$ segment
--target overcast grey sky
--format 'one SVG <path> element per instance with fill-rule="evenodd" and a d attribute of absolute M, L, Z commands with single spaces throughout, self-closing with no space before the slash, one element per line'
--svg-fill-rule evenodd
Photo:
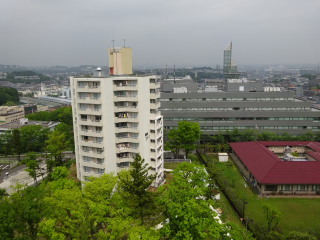
<path fill-rule="evenodd" d="M 320 0 L 314 0 L 133 0 L 0 0 L 0 64 L 15 64 L 29 66 L 62 65 L 73 66 L 83 64 L 108 65 L 107 48 L 112 47 L 113 31 L 116 46 L 122 46 L 124 37 L 127 45 L 133 48 L 134 67 L 171 66 L 214 66 L 223 62 L 223 50 L 229 41 L 233 41 L 233 56 L 237 64 L 281 64 L 320 63 Z"/>

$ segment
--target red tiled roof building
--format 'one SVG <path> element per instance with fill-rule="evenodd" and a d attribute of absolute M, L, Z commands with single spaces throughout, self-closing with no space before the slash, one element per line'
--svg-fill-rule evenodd
<path fill-rule="evenodd" d="M 232 158 L 240 170 L 247 179 L 251 183 L 263 194 L 297 194 L 301 195 L 310 194 L 316 194 L 320 193 L 320 143 L 309 141 L 260 141 L 256 142 L 247 142 L 229 143 L 233 151 Z"/>

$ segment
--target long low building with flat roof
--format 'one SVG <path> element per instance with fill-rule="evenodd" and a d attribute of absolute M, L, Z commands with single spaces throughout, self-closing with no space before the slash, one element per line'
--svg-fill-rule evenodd
<path fill-rule="evenodd" d="M 191 121 L 199 123 L 202 132 L 212 135 L 234 130 L 255 129 L 259 131 L 269 131 L 279 133 L 287 132 L 291 134 L 298 135 L 304 134 L 308 132 L 315 132 L 320 131 L 320 111 L 312 107 L 312 102 L 302 101 L 295 98 L 295 93 L 290 91 L 258 92 L 241 91 L 235 92 L 220 92 L 209 92 L 161 93 L 161 111 L 164 117 L 164 125 L 165 129 L 172 129 L 177 127 L 179 121 Z"/>

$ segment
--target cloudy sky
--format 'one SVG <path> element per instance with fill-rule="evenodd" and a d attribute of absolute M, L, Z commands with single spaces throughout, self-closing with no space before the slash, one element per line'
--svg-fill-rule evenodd
<path fill-rule="evenodd" d="M 287 64 L 320 63 L 320 0 L 160 0 L 4 0 L 0 0 L 0 64 L 13 64 L 29 66 L 37 66 L 60 65 L 75 66 L 83 64 L 108 65 L 107 48 L 112 46 L 113 34 L 115 41 L 115 46 L 123 46 L 123 39 L 126 39 L 126 45 L 133 48 L 134 62 L 134 67 L 159 67 L 176 65 L 177 67 L 188 66 L 214 66 L 223 62 L 223 50 L 229 41 L 233 41 L 233 56 L 237 64 Z"/>

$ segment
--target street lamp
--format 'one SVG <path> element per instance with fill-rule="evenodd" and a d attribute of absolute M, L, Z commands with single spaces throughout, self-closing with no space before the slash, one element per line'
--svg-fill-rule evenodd
<path fill-rule="evenodd" d="M 248 217 L 245 221 L 246 223 L 246 229 L 248 229 L 248 224 L 253 222 L 254 220 Z"/>
<path fill-rule="evenodd" d="M 248 205 L 248 201 L 247 201 L 243 199 L 243 211 L 242 216 L 244 220 L 245 216 L 245 209 L 247 203 Z"/>

